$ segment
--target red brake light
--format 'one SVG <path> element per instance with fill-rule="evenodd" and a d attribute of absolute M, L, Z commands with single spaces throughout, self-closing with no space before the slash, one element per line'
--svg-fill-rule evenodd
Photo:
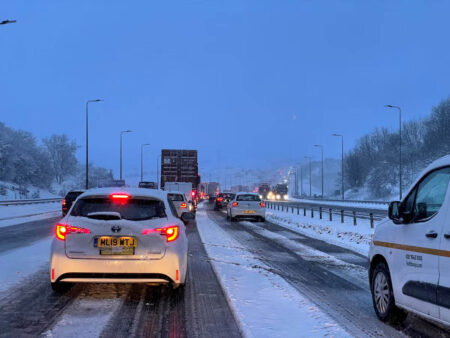
<path fill-rule="evenodd" d="M 191 196 L 194 197 L 196 196 L 196 191 L 194 190 L 191 191 Z"/>
<path fill-rule="evenodd" d="M 63 199 L 62 202 L 62 206 L 65 206 L 66 204 L 66 199 Z"/>
<path fill-rule="evenodd" d="M 265 203 L 264 202 L 260 202 L 260 207 L 264 208 L 265 207 Z"/>
<path fill-rule="evenodd" d="M 166 236 L 166 238 L 167 242 L 171 242 L 176 240 L 178 237 L 179 231 L 179 227 L 177 226 L 166 226 L 168 227 L 153 229 L 144 229 L 142 232 L 143 235 L 146 235 L 152 233 L 158 232 L 162 235 Z"/>
<path fill-rule="evenodd" d="M 125 193 L 114 193 L 110 195 L 110 197 L 114 202 L 119 203 L 126 203 L 131 196 L 129 194 Z"/>
<path fill-rule="evenodd" d="M 64 241 L 68 233 L 82 233 L 89 234 L 90 230 L 89 229 L 72 226 L 67 225 L 63 224 L 57 224 L 55 229 L 57 238 Z"/>
<path fill-rule="evenodd" d="M 238 206 L 238 202 L 233 202 L 232 205 L 232 207 L 237 207 Z"/>
<path fill-rule="evenodd" d="M 186 202 L 182 202 L 181 204 L 181 208 L 187 208 L 187 203 Z"/>
<path fill-rule="evenodd" d="M 223 200 L 223 198 L 222 197 L 218 197 L 217 200 L 218 202 L 222 202 Z"/>

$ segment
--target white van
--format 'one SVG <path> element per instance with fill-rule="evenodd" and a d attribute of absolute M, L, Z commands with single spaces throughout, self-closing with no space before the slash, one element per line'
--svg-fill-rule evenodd
<path fill-rule="evenodd" d="M 375 311 L 380 320 L 394 322 L 403 320 L 406 316 L 406 310 L 445 325 L 450 325 L 450 195 L 449 191 L 450 173 L 450 156 L 446 156 L 434 162 L 426 168 L 420 177 L 413 185 L 403 201 L 391 202 L 389 208 L 389 218 L 377 225 L 369 251 L 370 266 L 369 277 Z"/>

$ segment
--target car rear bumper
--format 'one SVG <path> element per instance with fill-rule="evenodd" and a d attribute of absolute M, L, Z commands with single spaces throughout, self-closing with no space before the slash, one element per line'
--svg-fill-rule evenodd
<path fill-rule="evenodd" d="M 187 263 L 187 256 L 181 257 L 177 254 L 173 252 L 167 252 L 163 259 L 153 260 L 95 259 L 75 259 L 69 258 L 63 253 L 59 253 L 53 252 L 50 264 L 50 272 L 51 282 L 78 282 L 101 283 L 165 283 L 182 284 L 185 282 Z"/>
<path fill-rule="evenodd" d="M 249 210 L 254 210 L 254 214 L 244 213 L 244 210 L 234 209 L 232 207 L 231 211 L 231 215 L 232 217 L 247 218 L 261 217 L 265 218 L 265 210 L 264 208 L 256 209 L 251 209 Z"/>

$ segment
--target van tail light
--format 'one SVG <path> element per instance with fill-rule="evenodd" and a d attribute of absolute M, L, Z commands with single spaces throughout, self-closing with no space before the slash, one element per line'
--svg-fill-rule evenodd
<path fill-rule="evenodd" d="M 169 242 L 175 241 L 178 238 L 179 234 L 179 227 L 177 226 L 168 226 L 166 227 L 154 229 L 144 229 L 142 232 L 143 235 L 147 235 L 151 233 L 159 233 L 164 236 L 166 236 L 166 241 Z"/>
<path fill-rule="evenodd" d="M 72 233 L 82 233 L 89 234 L 90 230 L 89 229 L 72 226 L 63 224 L 57 224 L 55 229 L 56 235 L 57 238 L 64 241 L 66 238 L 67 234 Z"/>
<path fill-rule="evenodd" d="M 265 203 L 264 202 L 260 202 L 260 207 L 263 208 L 265 207 Z"/>
<path fill-rule="evenodd" d="M 186 202 L 182 202 L 181 204 L 181 208 L 186 209 L 187 207 L 187 203 Z"/>
<path fill-rule="evenodd" d="M 223 198 L 222 197 L 218 197 L 217 200 L 218 202 L 222 202 L 223 200 Z"/>
<path fill-rule="evenodd" d="M 237 207 L 238 206 L 238 202 L 233 202 L 232 205 L 232 207 Z"/>

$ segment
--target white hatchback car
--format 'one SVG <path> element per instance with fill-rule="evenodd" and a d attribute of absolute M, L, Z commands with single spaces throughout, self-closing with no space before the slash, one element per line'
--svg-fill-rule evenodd
<path fill-rule="evenodd" d="M 402 321 L 406 316 L 405 309 L 437 322 L 450 326 L 450 186 L 450 156 L 446 156 L 432 163 L 422 174 L 409 191 L 403 201 L 392 202 L 389 207 L 389 218 L 377 225 L 370 248 L 369 255 L 370 263 L 369 278 L 375 312 L 381 321 Z"/>
<path fill-rule="evenodd" d="M 232 200 L 227 204 L 227 219 L 234 221 L 238 219 L 255 219 L 264 222 L 265 220 L 265 205 L 258 194 L 254 193 L 241 192 L 236 194 Z"/>
<path fill-rule="evenodd" d="M 178 218 L 176 210 L 164 191 L 159 190 L 143 189 L 102 188 L 88 191 L 79 196 L 67 215 L 56 225 L 55 236 L 51 248 L 50 275 L 52 288 L 58 290 L 67 282 L 80 282 L 149 283 L 154 284 L 169 283 L 176 287 L 184 284 L 186 279 L 188 242 L 183 222 Z M 182 214 L 183 221 L 194 218 L 192 213 Z"/>
<path fill-rule="evenodd" d="M 190 204 L 189 204 L 185 195 L 181 192 L 180 192 L 171 191 L 167 193 L 168 199 L 172 202 L 176 209 L 178 217 L 181 217 L 184 212 L 189 211 Z"/>

